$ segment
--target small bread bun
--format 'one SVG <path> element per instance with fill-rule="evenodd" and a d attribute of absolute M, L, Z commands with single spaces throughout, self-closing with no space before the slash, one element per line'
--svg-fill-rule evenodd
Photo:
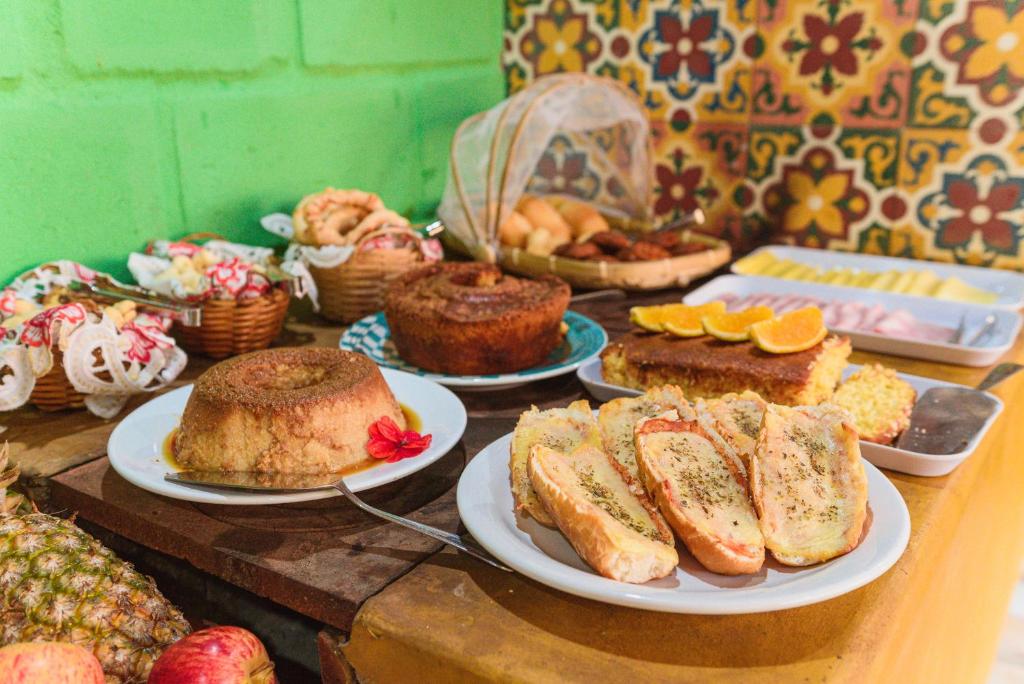
<path fill-rule="evenodd" d="M 570 224 L 573 239 L 584 240 L 595 233 L 609 231 L 610 227 L 606 219 L 593 207 L 583 203 L 570 200 L 566 200 L 561 203 L 559 210 L 563 217 Z"/>
<path fill-rule="evenodd" d="M 527 240 L 534 228 L 532 224 L 522 214 L 517 211 L 512 211 L 499 228 L 499 238 L 502 245 L 522 248 L 526 246 Z"/>
<path fill-rule="evenodd" d="M 561 239 L 552 234 L 547 228 L 537 228 L 530 233 L 527 239 L 525 250 L 529 253 L 541 256 L 550 256 L 556 248 L 570 241 L 567 239 Z"/>
<path fill-rule="evenodd" d="M 552 236 L 558 240 L 558 244 L 572 240 L 572 230 L 570 226 L 558 211 L 548 202 L 539 198 L 524 196 L 517 205 L 516 210 L 524 216 L 534 227 L 547 229 Z"/>

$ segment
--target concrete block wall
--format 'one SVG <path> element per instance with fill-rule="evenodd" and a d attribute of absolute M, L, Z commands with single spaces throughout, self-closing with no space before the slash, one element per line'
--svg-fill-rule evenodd
<path fill-rule="evenodd" d="M 273 244 L 256 221 L 265 213 L 290 209 L 302 195 L 330 185 L 375 190 L 396 210 L 422 219 L 432 214 L 443 188 L 451 136 L 462 119 L 499 101 L 505 94 L 500 68 L 502 0 L 0 0 L 0 283 L 47 259 L 72 258 L 123 277 L 125 255 L 155 237 L 177 237 L 192 231 L 212 231 L 255 244 Z"/>

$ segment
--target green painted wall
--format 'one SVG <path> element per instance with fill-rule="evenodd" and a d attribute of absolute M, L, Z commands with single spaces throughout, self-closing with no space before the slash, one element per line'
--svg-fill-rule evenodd
<path fill-rule="evenodd" d="M 451 133 L 466 116 L 494 105 L 505 93 L 500 67 L 502 0 L 0 0 L 0 283 L 45 260 L 68 257 L 125 277 L 125 256 L 153 238 L 210 230 L 256 244 L 273 244 L 256 221 L 267 212 L 289 210 L 302 195 L 332 185 L 378 191 L 390 207 L 420 217 L 429 215 L 442 195 Z"/>

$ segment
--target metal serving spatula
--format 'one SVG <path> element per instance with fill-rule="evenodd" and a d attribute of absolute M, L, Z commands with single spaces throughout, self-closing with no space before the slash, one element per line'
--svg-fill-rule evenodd
<path fill-rule="evenodd" d="M 997 403 L 983 392 L 1024 368 L 1024 366 L 1014 363 L 1006 363 L 997 365 L 981 382 L 976 389 L 961 387 L 935 387 L 927 390 L 917 401 L 910 416 L 910 425 L 900 436 L 896 443 L 897 448 L 924 454 L 947 455 L 962 451 L 984 425 L 996 409 Z"/>
<path fill-rule="evenodd" d="M 338 479 L 336 474 L 316 475 L 228 472 L 181 471 L 165 474 L 165 480 L 183 485 L 203 488 L 254 492 L 264 494 L 280 494 L 335 489 L 360 509 L 375 516 L 415 531 L 454 547 L 494 567 L 509 572 L 513 570 L 497 560 L 471 539 L 408 519 L 371 506 L 355 495 L 342 479 Z"/>

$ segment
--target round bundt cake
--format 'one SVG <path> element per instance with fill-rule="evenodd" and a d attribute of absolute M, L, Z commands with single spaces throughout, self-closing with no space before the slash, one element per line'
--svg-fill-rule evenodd
<path fill-rule="evenodd" d="M 191 470 L 319 474 L 345 471 L 373 461 L 366 449 L 369 425 L 386 415 L 402 428 L 406 422 L 400 407 L 376 365 L 362 354 L 327 348 L 278 348 L 245 354 L 216 364 L 198 378 L 185 408 L 173 450 L 179 465 Z"/>
<path fill-rule="evenodd" d="M 541 364 L 562 340 L 562 320 L 569 303 L 570 287 L 556 276 L 527 279 L 504 275 L 496 265 L 480 263 L 438 263 L 407 273 L 392 283 L 385 296 L 385 313 L 395 347 L 403 360 L 428 371 L 459 375 L 483 375 L 513 372 Z"/>

